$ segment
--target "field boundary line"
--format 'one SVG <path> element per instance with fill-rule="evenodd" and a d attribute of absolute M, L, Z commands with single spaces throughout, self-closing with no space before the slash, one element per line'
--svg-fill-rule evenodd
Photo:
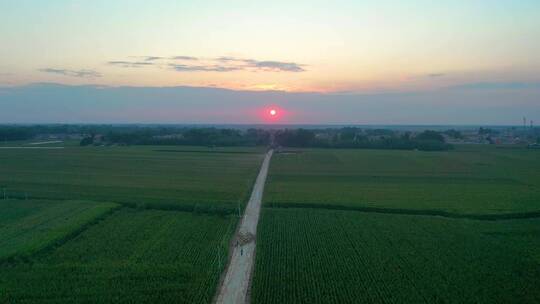
<path fill-rule="evenodd" d="M 160 152 L 181 153 L 193 153 L 214 154 L 259 154 L 262 152 L 258 152 L 252 151 L 254 152 L 248 151 L 217 151 L 197 150 L 185 150 L 165 149 L 157 149 L 152 151 L 156 152 Z"/>
<path fill-rule="evenodd" d="M 22 255 L 16 254 L 0 259 L 0 265 L 5 264 L 10 264 L 14 262 L 29 262 L 34 257 L 45 254 L 65 244 L 78 236 L 91 227 L 95 225 L 109 217 L 120 210 L 124 208 L 121 204 L 117 206 L 112 208 L 106 212 L 97 216 L 64 236 L 52 241 L 47 245 L 32 252 L 28 254 Z"/>
<path fill-rule="evenodd" d="M 392 208 L 369 207 L 338 205 L 322 204 L 296 203 L 268 203 L 263 208 L 274 208 L 317 209 L 336 210 L 349 211 L 353 211 L 371 213 L 409 215 L 433 216 L 457 219 L 466 219 L 492 221 L 503 220 L 529 219 L 540 218 L 540 211 L 494 214 L 471 214 L 455 213 L 441 210 L 425 209 L 414 209 Z"/>
<path fill-rule="evenodd" d="M 69 198 L 59 198 L 52 196 L 41 196 L 31 195 L 27 196 L 20 194 L 23 192 L 18 192 L 17 194 L 9 193 L 9 200 L 38 200 L 61 201 L 69 201 L 78 200 L 97 203 L 102 202 L 107 202 L 114 203 L 126 208 L 142 210 L 154 210 L 169 211 L 184 212 L 198 214 L 222 216 L 226 216 L 238 213 L 238 204 L 234 203 L 234 207 L 229 206 L 217 205 L 209 201 L 205 202 L 195 203 L 191 205 L 185 204 L 163 203 L 158 202 L 154 203 L 144 203 L 121 201 L 123 202 L 108 199 L 104 200 Z M 232 201 L 226 204 L 233 205 Z M 2 199 L 0 199 L 0 204 L 2 203 Z"/>

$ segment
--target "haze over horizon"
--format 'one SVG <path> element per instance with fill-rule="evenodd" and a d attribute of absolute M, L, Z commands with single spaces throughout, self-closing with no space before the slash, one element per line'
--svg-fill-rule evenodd
<path fill-rule="evenodd" d="M 282 108 L 285 115 L 275 123 L 316 124 L 488 124 L 518 125 L 523 116 L 540 122 L 540 38 L 540 1 L 454 1 L 445 3 L 419 0 L 366 2 L 358 1 L 335 1 L 330 5 L 322 1 L 218 2 L 161 1 L 154 3 L 143 1 L 0 1 L 0 123 L 269 123 L 259 112 L 273 105 Z"/>

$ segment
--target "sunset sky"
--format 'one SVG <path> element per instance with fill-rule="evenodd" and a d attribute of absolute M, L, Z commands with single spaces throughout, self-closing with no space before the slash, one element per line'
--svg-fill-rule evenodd
<path fill-rule="evenodd" d="M 97 0 L 93 1 L 27 0 L 0 0 L 0 89 L 0 101 L 18 114 L 12 99 L 8 100 L 5 92 L 24 91 L 38 83 L 65 85 L 91 85 L 95 88 L 105 87 L 205 87 L 230 89 L 236 91 L 285 91 L 283 99 L 275 102 L 287 108 L 287 96 L 297 99 L 296 93 L 321 95 L 332 101 L 328 96 L 337 96 L 336 100 L 358 95 L 360 104 L 371 94 L 393 96 L 397 106 L 402 95 L 421 94 L 441 103 L 445 110 L 457 101 L 494 112 L 484 121 L 509 124 L 523 115 L 538 116 L 540 108 L 540 1 L 528 0 L 384 1 L 155 1 Z M 315 113 L 322 124 L 328 122 L 361 123 L 365 121 L 335 117 L 326 119 L 322 113 Z M 519 117 L 501 118 L 507 111 L 499 107 L 511 107 L 516 103 L 526 109 L 514 114 Z M 466 121 L 448 116 L 441 123 L 474 123 L 474 116 Z M 202 111 L 190 120 L 214 121 Z M 403 117 L 398 123 L 432 123 L 428 120 L 417 121 Z M 410 107 L 411 98 L 402 98 L 404 108 Z M 291 119 L 291 123 L 312 121 Z M 379 118 L 380 123 L 392 123 L 386 119 Z M 36 102 L 24 97 L 20 102 Z M 250 118 L 239 122 L 258 122 Z M 222 122 L 237 122 L 237 117 Z M 177 107 L 186 101 L 179 98 Z M 159 122 L 160 116 L 148 120 Z M 54 102 L 43 97 L 42 102 Z M 32 120 L 31 115 L 21 120 Z M 101 121 L 97 115 L 92 121 Z M 4 113 L 5 120 L 12 116 Z"/>

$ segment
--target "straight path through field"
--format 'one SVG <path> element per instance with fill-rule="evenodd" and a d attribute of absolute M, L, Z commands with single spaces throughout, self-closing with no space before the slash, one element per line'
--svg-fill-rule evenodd
<path fill-rule="evenodd" d="M 225 276 L 218 292 L 216 303 L 238 304 L 246 303 L 248 290 L 254 263 L 255 249 L 255 239 L 262 198 L 270 160 L 274 150 L 269 150 L 266 155 L 257 178 L 249 201 L 246 207 L 240 226 L 234 239 L 234 245 L 229 263 L 227 267 Z"/>

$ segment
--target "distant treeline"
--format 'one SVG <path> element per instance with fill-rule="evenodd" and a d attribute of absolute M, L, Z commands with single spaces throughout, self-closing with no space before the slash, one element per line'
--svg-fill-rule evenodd
<path fill-rule="evenodd" d="M 250 129 L 246 130 L 213 128 L 179 128 L 170 130 L 168 129 L 156 128 L 158 129 L 142 129 L 135 131 L 129 131 L 111 130 L 104 135 L 103 141 L 117 144 L 138 145 L 187 145 L 210 146 L 262 146 L 270 144 L 270 133 L 266 131 L 258 129 Z"/>
<path fill-rule="evenodd" d="M 127 132 L 136 131 L 143 128 L 135 126 L 96 125 L 87 125 L 65 124 L 45 124 L 41 125 L 0 125 L 0 141 L 27 140 L 35 138 L 44 135 L 70 135 L 93 134 L 99 134 L 107 132 L 114 129 L 117 130 L 123 130 Z"/>
<path fill-rule="evenodd" d="M 281 146 L 290 147 L 308 147 L 331 148 L 348 148 L 371 149 L 396 149 L 411 150 L 415 149 L 429 151 L 450 150 L 452 146 L 446 143 L 444 138 L 439 132 L 433 131 L 424 131 L 417 134 L 398 132 L 386 129 L 340 128 L 342 129 L 329 129 L 322 131 L 317 131 L 301 129 L 281 130 L 276 132 L 275 137 L 275 142 Z"/>
<path fill-rule="evenodd" d="M 402 133 L 385 129 L 371 129 L 349 128 L 314 130 L 304 129 L 267 130 L 261 129 L 249 129 L 245 130 L 213 128 L 186 128 L 178 129 L 156 128 L 148 129 L 126 130 L 110 130 L 101 136 L 91 135 L 81 141 L 81 145 L 98 144 L 106 143 L 113 144 L 138 145 L 191 145 L 214 146 L 267 146 L 272 144 L 277 146 L 290 147 L 348 148 L 391 149 L 404 149 L 409 150 L 416 149 L 430 151 L 447 150 L 453 147 L 446 143 L 443 136 L 439 132 L 433 131 L 426 131 L 414 135 L 410 133 Z"/>
<path fill-rule="evenodd" d="M 57 137 L 68 136 L 79 136 L 81 146 L 94 145 L 187 145 L 210 146 L 267 146 L 271 145 L 287 147 L 351 148 L 378 149 L 401 149 L 410 150 L 414 149 L 430 151 L 445 150 L 452 149 L 451 145 L 447 144 L 443 135 L 458 138 L 462 135 L 453 129 L 444 132 L 428 131 L 417 133 L 399 131 L 387 129 L 365 129 L 353 127 L 320 129 L 285 129 L 279 130 L 257 129 L 241 129 L 206 127 L 119 125 L 34 125 L 30 126 L 12 125 L 0 126 L 0 140 L 4 141 L 17 140 L 26 140 L 42 136 L 53 135 Z"/>

